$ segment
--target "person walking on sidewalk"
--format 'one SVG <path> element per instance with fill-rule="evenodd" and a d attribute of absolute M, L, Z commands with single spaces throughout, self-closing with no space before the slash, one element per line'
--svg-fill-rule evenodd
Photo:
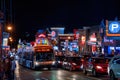
<path fill-rule="evenodd" d="M 3 60 L 0 58 L 0 80 L 3 80 L 4 72 Z"/>
<path fill-rule="evenodd" d="M 15 75 L 16 63 L 13 55 L 11 58 L 11 64 L 12 62 L 11 67 L 11 79 L 14 80 Z"/>
<path fill-rule="evenodd" d="M 5 79 L 10 80 L 11 80 L 11 67 L 12 63 L 11 65 L 11 60 L 9 56 L 5 58 L 4 63 L 4 67 L 5 75 Z"/>

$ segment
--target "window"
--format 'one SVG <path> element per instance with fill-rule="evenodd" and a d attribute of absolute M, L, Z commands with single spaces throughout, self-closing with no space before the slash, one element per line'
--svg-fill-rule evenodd
<path fill-rule="evenodd" d="M 114 63 L 118 60 L 120 60 L 120 58 L 114 58 L 112 62 L 113 63 Z"/>

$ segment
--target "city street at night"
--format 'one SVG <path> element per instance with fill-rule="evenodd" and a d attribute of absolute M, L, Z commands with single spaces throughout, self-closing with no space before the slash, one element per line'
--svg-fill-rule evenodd
<path fill-rule="evenodd" d="M 94 77 L 90 74 L 89 74 L 85 76 L 82 72 L 83 71 L 71 71 L 60 69 L 53 68 L 50 70 L 45 69 L 39 70 L 32 70 L 21 66 L 17 65 L 16 72 L 16 80 L 108 80 L 110 79 L 106 76 L 108 75 L 100 75 L 96 77 Z"/>
<path fill-rule="evenodd" d="M 120 0 L 62 0 L 0 0 L 0 80 L 120 80 L 120 4 Z"/>

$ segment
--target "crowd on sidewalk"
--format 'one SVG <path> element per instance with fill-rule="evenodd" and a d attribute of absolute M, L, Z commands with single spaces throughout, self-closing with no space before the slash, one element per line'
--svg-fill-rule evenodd
<path fill-rule="evenodd" d="M 15 57 L 15 52 L 9 51 L 5 52 L 4 52 L 2 56 L 0 58 L 0 80 L 14 80 L 14 74 L 16 66 Z"/>

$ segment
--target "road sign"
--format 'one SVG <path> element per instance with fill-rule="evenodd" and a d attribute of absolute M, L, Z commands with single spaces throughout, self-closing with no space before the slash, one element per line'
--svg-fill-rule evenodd
<path fill-rule="evenodd" d="M 109 33 L 120 33 L 120 27 L 119 22 L 115 21 L 113 23 L 112 21 L 109 25 Z"/>
<path fill-rule="evenodd" d="M 106 20 L 106 36 L 109 37 L 120 37 L 120 21 L 110 21 Z"/>

